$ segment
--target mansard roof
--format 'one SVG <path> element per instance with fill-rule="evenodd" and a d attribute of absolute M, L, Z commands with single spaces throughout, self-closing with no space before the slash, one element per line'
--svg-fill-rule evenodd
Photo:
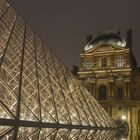
<path fill-rule="evenodd" d="M 85 51 L 87 51 L 97 46 L 105 44 L 118 46 L 121 47 L 126 47 L 126 41 L 121 37 L 120 33 L 111 32 L 108 32 L 101 34 L 96 37 L 88 42 L 85 47 Z"/>

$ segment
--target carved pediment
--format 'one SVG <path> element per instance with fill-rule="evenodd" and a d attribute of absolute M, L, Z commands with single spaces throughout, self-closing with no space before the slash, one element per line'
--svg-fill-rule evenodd
<path fill-rule="evenodd" d="M 87 53 L 91 53 L 100 52 L 113 51 L 124 50 L 125 48 L 117 46 L 109 45 L 100 45 L 102 46 L 98 46 L 86 52 Z"/>
<path fill-rule="evenodd" d="M 94 51 L 94 52 L 98 52 L 111 51 L 115 50 L 116 49 L 112 46 L 99 46 L 101 47 L 97 47 Z"/>

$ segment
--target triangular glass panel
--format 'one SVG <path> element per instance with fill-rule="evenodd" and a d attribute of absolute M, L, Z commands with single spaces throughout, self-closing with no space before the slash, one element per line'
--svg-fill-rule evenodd
<path fill-rule="evenodd" d="M 91 132 L 88 130 L 96 128 L 103 129 L 108 129 L 115 128 L 116 126 L 110 116 L 106 112 L 80 83 L 71 73 L 68 69 L 62 62 L 42 40 L 38 36 L 26 23 L 8 3 L 6 0 L 0 0 L 0 119 L 1 125 L 0 123 L 1 132 L 11 128 L 10 126 L 15 127 L 14 136 L 15 138 L 17 134 L 17 139 L 34 139 L 38 138 L 42 140 L 49 139 L 63 139 L 67 138 L 72 140 L 75 139 L 87 139 L 88 136 L 91 137 Z M 98 138 L 98 130 L 95 134 L 95 138 Z"/>

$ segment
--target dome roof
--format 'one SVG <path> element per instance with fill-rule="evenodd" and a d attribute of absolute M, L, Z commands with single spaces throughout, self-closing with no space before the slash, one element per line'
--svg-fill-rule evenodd
<path fill-rule="evenodd" d="M 126 42 L 122 37 L 121 39 L 120 33 L 118 33 L 108 32 L 110 33 L 102 34 L 98 36 L 94 39 L 87 43 L 87 45 L 85 47 L 85 51 L 89 50 L 97 46 L 104 44 L 115 45 L 116 46 L 125 47 L 126 46 Z"/>

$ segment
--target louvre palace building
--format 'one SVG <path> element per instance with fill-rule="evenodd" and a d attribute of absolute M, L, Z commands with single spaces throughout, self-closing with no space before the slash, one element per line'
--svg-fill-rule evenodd
<path fill-rule="evenodd" d="M 140 70 L 137 65 L 136 59 L 132 50 L 132 29 L 129 29 L 126 34 L 125 40 L 119 32 L 107 32 L 97 35 L 94 39 L 91 35 L 87 37 L 87 42 L 83 51 L 80 55 L 81 59 L 80 67 L 78 73 L 78 77 L 81 82 L 88 90 L 91 94 L 104 108 L 112 117 L 116 122 L 120 122 L 125 123 L 129 126 L 130 129 L 140 129 Z"/>

